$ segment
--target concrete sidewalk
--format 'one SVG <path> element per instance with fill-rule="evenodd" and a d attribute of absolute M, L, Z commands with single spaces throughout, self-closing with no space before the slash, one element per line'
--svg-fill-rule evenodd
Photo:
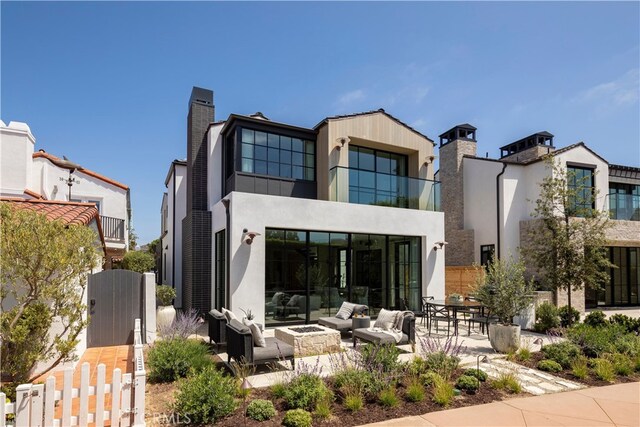
<path fill-rule="evenodd" d="M 640 383 L 636 382 L 602 387 L 597 387 L 549 395 L 513 399 L 481 405 L 430 413 L 420 416 L 413 416 L 376 423 L 368 426 L 405 426 L 410 427 L 459 426 L 506 426 L 510 427 L 555 426 L 630 426 L 640 426 Z"/>

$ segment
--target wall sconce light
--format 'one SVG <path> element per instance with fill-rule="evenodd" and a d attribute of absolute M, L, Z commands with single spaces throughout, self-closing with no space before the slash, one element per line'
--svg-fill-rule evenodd
<path fill-rule="evenodd" d="M 424 166 L 428 166 L 429 164 L 433 164 L 433 163 L 437 157 L 438 156 L 432 155 L 425 157 L 425 159 Z"/>
<path fill-rule="evenodd" d="M 250 245 L 253 243 L 254 238 L 261 235 L 261 233 L 250 231 L 249 232 L 247 228 L 243 229 L 243 238 L 242 240 L 245 244 Z"/>
<path fill-rule="evenodd" d="M 350 138 L 346 137 L 339 137 L 341 138 L 337 138 L 337 142 L 341 145 L 339 145 L 336 147 L 339 152 L 342 148 L 343 148 L 346 143 L 350 142 Z"/>
<path fill-rule="evenodd" d="M 444 246 L 448 244 L 448 242 L 444 241 L 438 241 L 434 243 L 433 249 L 434 251 L 441 250 L 445 247 Z"/>

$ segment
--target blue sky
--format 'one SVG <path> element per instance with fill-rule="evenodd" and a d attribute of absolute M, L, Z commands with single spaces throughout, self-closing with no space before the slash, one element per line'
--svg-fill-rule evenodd
<path fill-rule="evenodd" d="M 131 3 L 121 2 L 23 3 L 1 2 L 1 120 L 28 122 L 37 140 L 36 147 L 67 158 L 131 186 L 134 227 L 142 244 L 160 236 L 160 207 L 166 173 L 172 159 L 186 157 L 186 120 L 188 99 L 193 85 L 215 90 L 216 119 L 225 119 L 231 113 L 249 114 L 259 110 L 272 119 L 300 126 L 313 126 L 326 116 L 382 108 L 436 140 L 438 135 L 458 123 L 468 122 L 478 127 L 478 154 L 496 157 L 500 146 L 543 129 L 554 133 L 557 148 L 582 141 L 612 163 L 640 166 L 640 3 L 610 3 L 220 3 Z"/>

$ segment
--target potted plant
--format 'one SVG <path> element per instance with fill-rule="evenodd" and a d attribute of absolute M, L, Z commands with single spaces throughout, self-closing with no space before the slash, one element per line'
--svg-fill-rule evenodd
<path fill-rule="evenodd" d="M 451 293 L 449 296 L 449 300 L 456 302 L 463 302 L 464 300 L 464 296 L 458 293 Z"/>
<path fill-rule="evenodd" d="M 176 317 L 176 311 L 172 304 L 173 299 L 176 297 L 176 292 L 174 288 L 164 285 L 159 285 L 156 289 L 156 296 L 159 305 L 156 312 L 156 323 L 158 330 L 171 325 Z"/>
<path fill-rule="evenodd" d="M 521 261 L 516 262 L 511 258 L 507 260 L 502 260 L 494 257 L 485 269 L 485 274 L 477 276 L 475 296 L 485 307 L 491 315 L 496 317 L 498 321 L 489 325 L 489 340 L 494 350 L 503 353 L 507 353 L 518 349 L 520 345 L 520 325 L 514 324 L 514 317 L 529 306 L 532 300 L 533 282 L 524 278 L 525 266 Z"/>

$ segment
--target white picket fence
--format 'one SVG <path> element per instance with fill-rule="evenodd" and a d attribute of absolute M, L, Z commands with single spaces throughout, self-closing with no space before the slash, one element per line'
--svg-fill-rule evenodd
<path fill-rule="evenodd" d="M 146 376 L 144 361 L 140 319 L 136 319 L 134 329 L 134 373 L 122 374 L 119 368 L 114 369 L 110 384 L 106 383 L 105 364 L 99 364 L 97 368 L 97 380 L 95 386 L 89 386 L 90 372 L 90 365 L 86 362 L 81 365 L 80 388 L 73 387 L 73 368 L 69 367 L 64 370 L 62 391 L 56 389 L 56 377 L 49 376 L 44 384 L 25 384 L 18 386 L 16 393 L 16 402 L 6 404 L 5 394 L 0 393 L 0 427 L 10 426 L 23 427 L 49 427 L 86 426 L 91 422 L 97 427 L 103 426 L 109 420 L 112 427 L 145 426 L 145 392 Z M 79 413 L 72 416 L 72 402 L 73 398 L 79 398 Z M 89 396 L 95 396 L 95 412 L 89 412 Z M 106 395 L 111 395 L 111 410 L 105 410 L 105 399 Z M 61 406 L 61 418 L 55 418 L 55 406 Z M 15 420 L 7 421 L 8 414 L 13 414 Z"/>

